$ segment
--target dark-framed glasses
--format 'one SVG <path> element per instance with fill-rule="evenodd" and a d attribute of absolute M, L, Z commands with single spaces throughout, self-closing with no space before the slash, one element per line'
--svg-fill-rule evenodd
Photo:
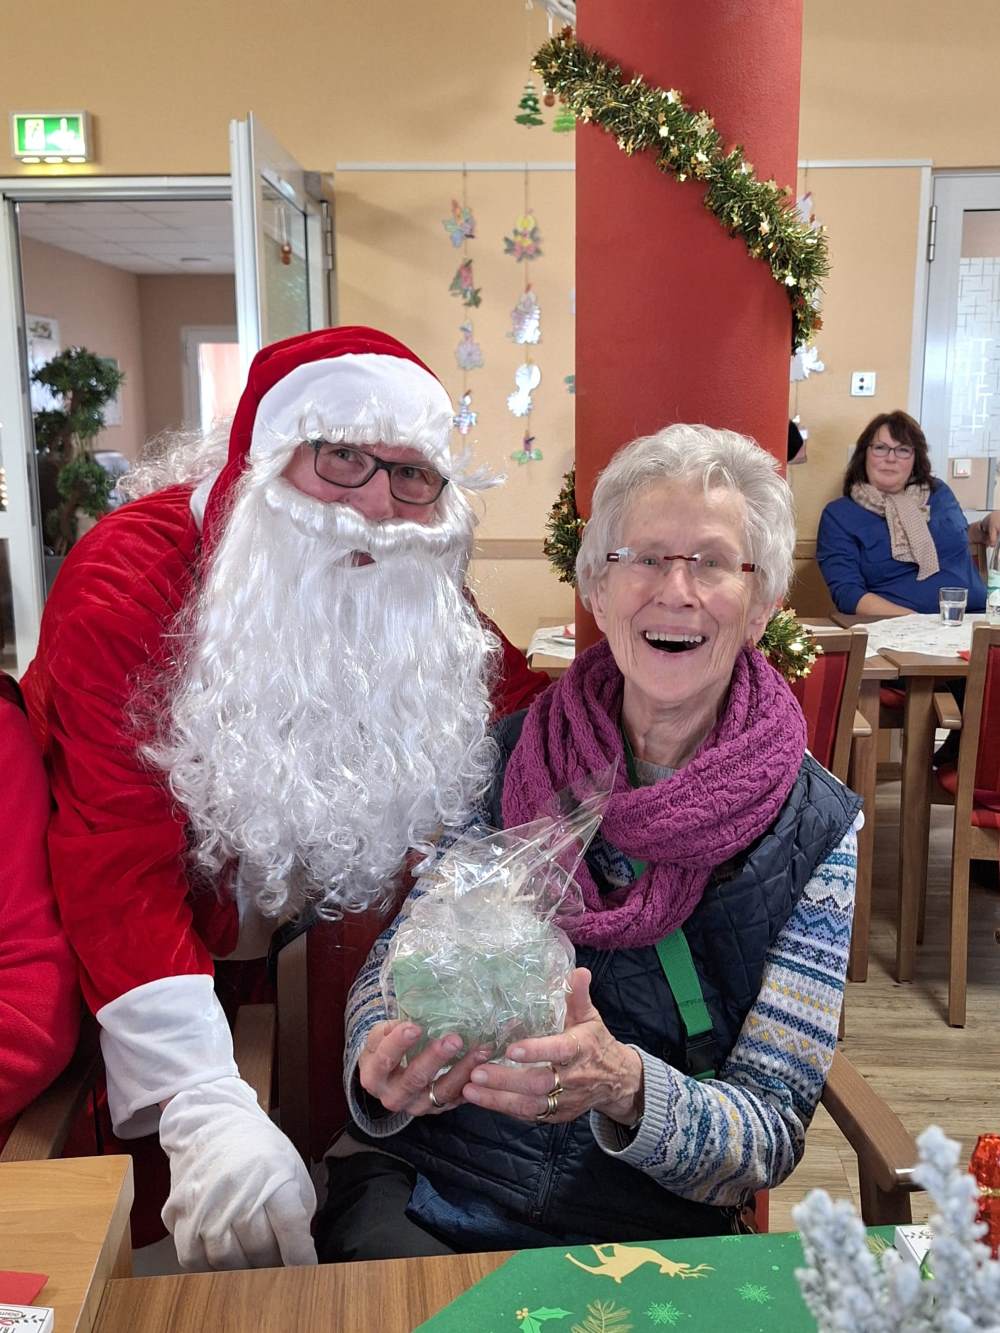
<path fill-rule="evenodd" d="M 314 451 L 314 470 L 321 479 L 337 486 L 352 489 L 363 487 L 380 471 L 388 473 L 390 494 L 401 504 L 426 505 L 436 501 L 448 483 L 447 479 L 431 466 L 402 461 L 385 461 L 351 445 L 319 440 L 309 442 Z"/>
<path fill-rule="evenodd" d="M 680 562 L 699 585 L 709 587 L 741 575 L 756 572 L 756 563 L 742 561 L 736 556 L 722 552 L 710 552 L 688 555 L 663 553 L 651 548 L 638 548 L 623 547 L 606 554 L 606 562 L 628 568 L 635 576 L 651 581 L 670 570 L 675 562 Z"/>
<path fill-rule="evenodd" d="M 889 445 L 880 442 L 869 445 L 870 452 L 877 457 L 884 458 L 891 456 L 897 457 L 902 461 L 908 461 L 914 457 L 915 451 L 913 447 L 905 444 Z"/>

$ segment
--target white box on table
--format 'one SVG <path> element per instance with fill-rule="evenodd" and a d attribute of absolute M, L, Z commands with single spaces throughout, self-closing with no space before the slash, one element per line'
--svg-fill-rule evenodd
<path fill-rule="evenodd" d="M 51 1307 L 7 1305 L 0 1304 L 0 1333 L 53 1333 L 54 1325 L 54 1315 Z"/>

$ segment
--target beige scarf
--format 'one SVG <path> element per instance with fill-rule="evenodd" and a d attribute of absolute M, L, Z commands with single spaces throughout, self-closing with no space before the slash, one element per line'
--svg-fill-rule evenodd
<path fill-rule="evenodd" d="M 911 484 L 902 493 L 885 493 L 869 483 L 855 483 L 851 489 L 851 498 L 864 509 L 882 516 L 886 519 L 890 531 L 891 553 L 895 560 L 918 564 L 917 580 L 922 581 L 939 572 L 939 562 L 933 538 L 929 531 L 929 486 L 925 484 Z"/>

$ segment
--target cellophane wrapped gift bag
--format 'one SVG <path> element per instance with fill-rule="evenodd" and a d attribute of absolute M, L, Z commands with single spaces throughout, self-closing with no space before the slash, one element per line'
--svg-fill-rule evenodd
<path fill-rule="evenodd" d="M 613 782 L 610 771 L 560 795 L 556 813 L 512 829 L 497 831 L 476 827 L 451 843 L 417 883 L 422 893 L 412 893 L 381 968 L 381 987 L 388 1015 L 418 1023 L 423 1034 L 411 1057 L 432 1040 L 453 1032 L 462 1036 L 465 1051 L 488 1046 L 497 1060 L 516 1041 L 563 1031 L 569 976 L 575 965 L 575 951 L 563 928 L 584 910 L 582 894 L 573 875 L 597 829 Z"/>

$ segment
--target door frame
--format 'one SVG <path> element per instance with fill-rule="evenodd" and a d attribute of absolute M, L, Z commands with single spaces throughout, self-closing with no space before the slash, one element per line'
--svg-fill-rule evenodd
<path fill-rule="evenodd" d="M 934 475 L 948 479 L 948 434 L 941 420 L 949 378 L 949 368 L 954 355 L 955 330 L 949 318 L 957 298 L 961 244 L 961 216 L 969 207 L 1000 208 L 1000 173 L 994 168 L 978 169 L 942 169 L 933 171 L 922 214 L 922 244 L 918 252 L 918 270 L 923 270 L 923 300 L 914 307 L 914 353 L 911 369 L 911 391 L 916 384 L 918 410 L 912 411 L 927 432 Z M 965 510 L 970 520 L 989 512 L 985 507 Z M 967 187 L 963 200 L 954 195 L 952 182 Z M 944 338 L 932 338 L 935 324 L 947 328 Z M 934 259 L 928 259 L 928 245 L 933 227 Z"/>
<path fill-rule="evenodd" d="M 38 512 L 33 433 L 27 378 L 27 346 L 17 211 L 21 203 L 133 200 L 232 200 L 232 179 L 227 176 L 80 176 L 0 177 L 0 432 L 0 454 L 6 475 L 8 509 L 0 512 L 0 538 L 7 541 L 13 604 L 16 662 L 18 674 L 26 669 L 36 649 L 45 593 L 40 516 Z"/>

